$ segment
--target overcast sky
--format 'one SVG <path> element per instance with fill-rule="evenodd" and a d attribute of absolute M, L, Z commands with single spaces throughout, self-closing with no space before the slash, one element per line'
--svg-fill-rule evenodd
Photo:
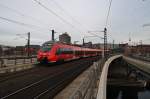
<path fill-rule="evenodd" d="M 31 44 L 41 44 L 46 41 L 51 39 L 51 29 L 55 29 L 57 33 L 55 35 L 56 40 L 61 33 L 67 32 L 72 38 L 72 42 L 77 41 L 81 44 L 83 36 L 90 36 L 89 31 L 102 31 L 105 26 L 106 21 L 106 17 L 108 10 L 109 4 L 109 0 L 36 0 L 49 9 L 49 11 L 40 6 L 38 3 L 33 0 L 0 0 L 0 44 L 11 45 L 26 45 L 27 32 L 31 32 Z M 143 27 L 144 24 L 150 24 L 150 0 L 112 0 L 112 4 L 108 24 L 108 42 L 112 42 L 114 39 L 116 43 L 123 43 L 128 42 L 130 36 L 132 42 L 138 42 L 142 39 L 144 43 L 150 43 L 150 26 Z M 95 43 L 103 42 L 103 40 L 99 38 L 95 37 L 85 38 L 85 42 L 91 41 Z M 100 35 L 98 36 L 103 36 L 103 33 L 96 32 L 95 34 Z M 15 34 L 20 34 L 19 36 Z M 9 22 L 11 21 L 16 23 Z"/>

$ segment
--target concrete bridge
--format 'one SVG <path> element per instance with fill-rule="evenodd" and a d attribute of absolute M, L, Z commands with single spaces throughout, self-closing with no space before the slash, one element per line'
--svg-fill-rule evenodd
<path fill-rule="evenodd" d="M 117 86 L 128 87 L 134 88 L 137 87 L 143 88 L 145 87 L 149 87 L 150 73 L 150 63 L 148 62 L 143 61 L 135 59 L 125 56 L 121 55 L 117 55 L 110 58 L 106 61 L 103 67 L 102 74 L 101 72 L 100 80 L 98 88 L 97 99 L 106 99 L 106 93 L 108 88 L 105 88 L 109 85 Z M 139 80 L 137 77 L 137 76 L 141 76 L 141 75 L 145 77 L 146 80 Z"/>
<path fill-rule="evenodd" d="M 150 71 L 146 68 L 149 68 L 150 66 L 149 66 L 150 64 L 139 60 L 134 59 L 121 55 L 118 55 L 111 57 L 105 62 L 102 60 L 99 61 L 94 63 L 90 68 L 83 73 L 68 86 L 57 95 L 54 99 L 106 99 L 107 87 L 109 85 L 117 86 L 121 86 L 138 87 L 142 88 L 146 86 L 146 82 L 144 81 L 140 81 L 136 80 L 136 74 L 134 70 L 133 71 L 132 66 L 135 68 L 139 68 L 138 69 L 143 71 L 144 72 L 150 73 Z M 129 64 L 133 64 L 130 68 Z"/>
<path fill-rule="evenodd" d="M 108 70 L 111 63 L 115 60 L 122 57 L 122 55 L 116 55 L 118 56 L 114 56 L 108 59 L 105 63 L 103 67 L 102 72 L 100 78 L 100 80 L 98 88 L 97 99 L 106 99 L 106 92 L 107 80 Z"/>
<path fill-rule="evenodd" d="M 148 86 L 150 86 L 149 82 L 146 81 L 149 80 L 150 80 L 150 63 L 148 62 L 143 61 L 131 58 L 126 56 L 120 55 L 110 57 L 107 61 L 101 59 L 98 61 L 93 63 L 93 65 L 85 71 L 79 76 L 71 83 L 64 89 L 53 98 L 56 99 L 106 99 L 107 97 L 107 92 L 108 86 L 121 86 L 126 87 L 124 86 L 133 87 L 137 86 L 141 88 Z M 13 67 L 8 67 L 0 70 L 1 72 L 16 71 L 25 67 L 27 66 L 16 66 L 15 68 Z M 138 77 L 141 77 L 145 79 L 143 80 L 139 80 Z M 33 66 L 32 63 L 31 66 Z"/>

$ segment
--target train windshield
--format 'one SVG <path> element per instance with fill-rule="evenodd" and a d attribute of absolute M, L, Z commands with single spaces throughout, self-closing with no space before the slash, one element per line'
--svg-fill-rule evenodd
<path fill-rule="evenodd" d="M 50 43 L 44 43 L 41 48 L 42 51 L 46 52 L 51 50 L 52 46 L 52 44 Z"/>

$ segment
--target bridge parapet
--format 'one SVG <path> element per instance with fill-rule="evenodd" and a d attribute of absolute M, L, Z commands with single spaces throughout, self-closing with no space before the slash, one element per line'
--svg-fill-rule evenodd
<path fill-rule="evenodd" d="M 114 62 L 114 60 L 119 58 L 123 56 L 121 55 L 115 55 L 117 56 L 110 57 L 105 63 L 103 67 L 102 72 L 100 78 L 99 87 L 98 88 L 97 99 L 106 99 L 106 91 L 107 81 L 107 77 L 109 65 L 110 65 L 113 60 Z"/>
<path fill-rule="evenodd" d="M 145 72 L 149 73 L 150 75 L 150 62 L 145 61 L 137 59 L 132 58 L 125 56 L 123 56 L 123 59 L 126 60 L 126 61 L 134 66 L 135 66 L 140 69 L 144 71 Z"/>
<path fill-rule="evenodd" d="M 93 65 L 81 74 L 70 84 L 62 91 L 57 95 L 56 95 L 54 99 L 93 99 L 93 98 L 95 99 L 96 98 L 97 88 L 99 80 L 99 77 L 101 73 L 102 67 L 104 63 L 104 60 L 99 60 L 98 62 L 94 62 Z"/>

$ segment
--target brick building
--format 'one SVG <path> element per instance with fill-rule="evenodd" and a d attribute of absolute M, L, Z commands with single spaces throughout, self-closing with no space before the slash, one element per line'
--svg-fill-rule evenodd
<path fill-rule="evenodd" d="M 136 46 L 128 46 L 126 49 L 126 54 L 129 55 L 135 55 L 146 56 L 150 56 L 150 45 L 138 45 Z"/>

